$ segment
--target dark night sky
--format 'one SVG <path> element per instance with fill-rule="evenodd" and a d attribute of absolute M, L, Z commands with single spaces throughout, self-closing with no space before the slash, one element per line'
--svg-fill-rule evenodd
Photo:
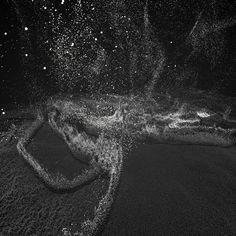
<path fill-rule="evenodd" d="M 21 64 L 18 24 L 14 10 L 7 0 L 1 1 L 0 14 L 0 101 L 1 107 L 6 106 L 6 104 L 13 104 L 28 101 L 28 96 L 25 87 Z M 173 55 L 180 46 L 182 42 L 193 26 L 196 18 L 196 12 L 197 12 L 204 7 L 204 1 L 174 1 L 165 1 L 164 6 L 162 1 L 151 1 L 150 13 L 151 17 L 151 22 L 154 28 L 160 32 L 159 36 L 163 43 L 169 59 L 168 63 L 172 66 L 178 63 L 181 63 L 180 58 L 173 60 L 170 59 L 175 57 Z M 227 85 L 223 92 L 227 94 L 235 95 L 235 90 L 233 86 L 232 77 L 236 75 L 235 70 L 235 42 L 234 35 L 236 35 L 236 29 L 235 25 L 223 31 L 226 39 L 226 52 L 228 55 L 226 60 L 229 64 L 228 67 L 233 73 L 226 75 L 232 78 L 225 82 Z M 227 4 L 225 0 L 223 0 L 221 5 L 217 6 L 218 12 L 218 17 L 223 19 L 226 17 L 235 17 L 235 12 L 236 8 L 231 4 Z M 207 77 L 209 76 L 208 68 L 205 70 L 203 65 L 200 69 L 201 73 Z M 207 83 L 203 81 L 201 86 L 204 87 Z M 180 2 L 174 8 L 173 4 L 177 2 Z M 87 9 L 88 13 L 91 9 Z M 208 14 L 212 14 L 209 10 Z"/>
<path fill-rule="evenodd" d="M 19 87 L 23 88 L 21 81 L 21 71 L 20 66 L 19 45 L 17 40 L 18 38 L 17 22 L 13 10 L 9 8 L 7 1 L 2 1 L 0 9 L 0 41 L 0 95 L 1 103 L 13 103 L 16 97 L 15 94 Z"/>

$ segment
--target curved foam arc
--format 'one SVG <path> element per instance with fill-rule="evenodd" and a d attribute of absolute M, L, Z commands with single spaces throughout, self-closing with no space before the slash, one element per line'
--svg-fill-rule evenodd
<path fill-rule="evenodd" d="M 115 198 L 120 180 L 121 173 L 123 162 L 123 155 L 122 148 L 115 139 L 108 140 L 103 138 L 101 134 L 98 139 L 96 143 L 97 144 L 93 143 L 92 147 L 93 151 L 98 157 L 98 163 L 109 173 L 110 177 L 109 186 L 106 194 L 100 201 L 94 213 L 94 220 L 88 220 L 82 223 L 81 228 L 82 229 L 77 232 L 73 235 L 88 236 L 96 235 L 97 233 L 103 225 L 110 211 Z M 55 113 L 49 116 L 49 121 L 50 125 L 59 132 L 60 132 L 66 142 L 65 134 L 69 126 L 65 125 L 60 127 L 55 120 Z M 74 147 L 69 143 L 74 141 L 73 137 L 68 143 L 69 147 Z M 71 129 L 70 135 L 73 133 Z M 77 133 L 74 134 L 76 137 Z"/>
<path fill-rule="evenodd" d="M 94 213 L 94 217 L 93 221 L 87 221 L 82 224 L 82 231 L 73 235 L 96 235 L 96 234 L 105 221 L 105 220 L 111 209 L 111 207 L 114 201 L 117 190 L 119 184 L 121 171 L 123 163 L 122 147 L 118 145 L 117 141 L 114 145 L 114 139 L 109 144 L 110 150 L 104 151 L 106 152 L 100 150 L 100 155 L 104 155 L 107 151 L 111 151 L 114 156 L 109 166 L 109 173 L 110 177 L 109 186 L 107 192 L 104 196 L 99 203 L 97 208 Z M 21 138 L 17 144 L 17 148 L 19 152 L 24 158 L 33 168 L 39 176 L 45 182 L 52 187 L 58 189 L 66 189 L 73 188 L 84 183 L 88 179 L 90 180 L 97 176 L 100 172 L 100 169 L 95 168 L 87 172 L 83 175 L 78 176 L 71 181 L 66 179 L 64 176 L 53 176 L 49 173 L 38 163 L 34 157 L 27 152 L 26 148 L 30 141 L 36 133 L 42 126 L 44 122 L 43 116 L 38 115 L 37 119 L 34 121 L 28 130 L 26 130 L 25 135 Z M 103 140 L 100 140 L 100 142 L 98 141 L 99 146 Z M 104 150 L 103 146 L 101 149 Z M 111 149 L 115 149 L 115 151 Z M 113 145 L 110 144 L 113 143 Z M 99 153 L 99 151 L 96 152 Z"/>
<path fill-rule="evenodd" d="M 110 177 L 109 186 L 107 191 L 105 195 L 100 201 L 97 208 L 95 209 L 94 216 L 93 220 L 88 220 L 82 223 L 81 226 L 81 231 L 74 233 L 74 235 L 85 236 L 90 236 L 97 235 L 99 232 L 111 210 L 112 205 L 114 202 L 116 196 L 120 181 L 123 163 L 123 157 L 122 148 L 120 147 L 117 153 L 117 155 L 116 162 L 114 162 L 112 167 L 110 170 Z"/>
<path fill-rule="evenodd" d="M 80 161 L 83 161 L 89 164 L 94 156 L 95 156 L 95 150 L 96 146 L 94 142 L 90 139 L 89 138 L 84 131 L 82 134 L 80 133 L 71 126 L 67 124 L 57 124 L 59 123 L 55 121 L 55 113 L 50 113 L 49 116 L 49 124 L 54 130 L 60 134 L 72 152 L 73 153 L 75 153 L 80 150 L 85 154 L 91 157 L 92 158 L 86 159 L 84 158 Z M 78 158 L 81 159 L 81 158 L 82 157 Z"/>
<path fill-rule="evenodd" d="M 76 153 L 78 150 L 87 155 L 91 156 L 91 159 L 86 159 L 81 160 L 91 164 L 96 162 L 100 166 L 106 171 L 110 171 L 112 164 L 115 160 L 113 159 L 116 157 L 120 147 L 116 139 L 112 138 L 108 139 L 101 130 L 101 133 L 94 143 L 85 132 L 79 133 L 76 129 L 69 125 L 63 123 L 59 121 L 55 122 L 56 114 L 52 112 L 49 115 L 49 123 L 54 130 L 60 134 L 69 147 L 73 153 Z M 96 156 L 97 160 L 94 160 Z"/>
<path fill-rule="evenodd" d="M 77 176 L 72 180 L 68 180 L 65 176 L 59 175 L 55 176 L 46 171 L 32 155 L 28 153 L 27 149 L 26 148 L 30 141 L 36 133 L 42 126 L 44 122 L 44 121 L 43 117 L 38 115 L 37 120 L 32 123 L 31 127 L 27 130 L 26 131 L 24 136 L 19 140 L 17 144 L 17 148 L 18 152 L 22 155 L 26 162 L 30 164 L 30 165 L 36 172 L 42 180 L 52 188 L 65 190 L 77 187 L 77 186 L 82 185 L 94 179 L 101 173 L 101 169 L 97 166 L 93 166 L 93 168 L 82 174 Z"/>

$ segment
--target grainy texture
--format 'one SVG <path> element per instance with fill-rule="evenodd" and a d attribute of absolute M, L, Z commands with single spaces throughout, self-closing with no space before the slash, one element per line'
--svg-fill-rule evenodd
<path fill-rule="evenodd" d="M 103 236 L 131 236 L 135 235 L 150 236 L 168 236 L 207 235 L 212 236 L 217 235 L 232 236 L 236 234 L 236 159 L 236 148 L 225 148 L 201 146 L 169 145 L 162 145 L 145 145 L 141 146 L 130 155 L 125 164 L 117 199 L 114 205 L 110 220 L 104 231 Z"/>
<path fill-rule="evenodd" d="M 93 217 L 94 209 L 104 194 L 107 188 L 107 181 L 104 179 L 100 179 L 96 180 L 90 184 L 69 193 L 63 193 L 55 192 L 48 188 L 37 176 L 30 166 L 19 155 L 14 145 L 1 151 L 0 156 L 0 232 L 5 236 L 12 236 L 51 235 L 62 235 L 62 228 L 78 228 L 85 219 Z M 55 144 L 48 142 L 46 148 L 52 148 L 52 144 L 55 151 L 57 149 L 57 145 L 61 145 L 61 143 Z M 68 151 L 66 145 L 64 145 L 65 151 Z M 61 160 L 65 157 L 59 157 Z"/>

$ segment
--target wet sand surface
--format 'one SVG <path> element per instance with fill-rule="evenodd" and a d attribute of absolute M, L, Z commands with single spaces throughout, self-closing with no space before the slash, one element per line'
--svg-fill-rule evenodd
<path fill-rule="evenodd" d="M 94 208 L 97 206 L 100 200 L 107 190 L 107 180 L 103 178 L 98 179 L 89 184 L 79 187 L 68 192 L 62 192 L 54 191 L 42 182 L 31 168 L 18 153 L 16 149 L 16 145 L 12 145 L 0 150 L 0 235 L 9 236 L 28 236 L 35 235 L 54 236 L 64 235 L 61 229 L 67 228 L 75 232 L 80 229 L 81 224 L 84 220 L 93 219 Z M 67 146 L 62 139 L 55 135 L 48 125 L 45 125 L 36 135 L 33 140 L 28 149 L 39 161 L 45 167 L 51 172 L 59 172 L 65 175 L 69 178 L 72 178 L 83 170 L 86 166 L 72 157 Z"/>
<path fill-rule="evenodd" d="M 225 235 L 236 235 L 236 148 L 227 148 L 187 145 L 177 145 L 145 144 L 133 151 L 125 161 L 120 188 L 108 223 L 102 235 L 104 236 L 117 235 L 123 236 L 134 235 Z"/>

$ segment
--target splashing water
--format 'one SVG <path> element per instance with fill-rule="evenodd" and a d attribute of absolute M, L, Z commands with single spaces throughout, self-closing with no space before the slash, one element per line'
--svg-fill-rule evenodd
<path fill-rule="evenodd" d="M 83 124 L 87 132 L 97 133 L 104 132 L 117 136 L 123 134 L 143 140 L 150 137 L 159 141 L 173 142 L 178 141 L 178 139 L 182 140 L 186 138 L 186 142 L 197 142 L 196 136 L 200 135 L 201 139 L 200 143 L 213 144 L 218 145 L 222 142 L 223 146 L 233 144 L 233 137 L 230 138 L 235 130 L 236 129 L 225 129 L 218 127 L 217 129 L 215 126 L 214 120 L 208 124 L 204 121 L 212 118 L 216 113 L 212 111 L 195 107 L 189 107 L 186 103 L 177 108 L 171 101 L 167 107 L 164 101 L 150 101 L 137 96 L 115 96 L 109 95 L 104 97 L 100 97 L 97 101 L 89 99 L 74 99 L 74 101 L 63 100 L 59 100 L 51 102 L 50 105 L 60 113 L 60 121 L 71 123 L 71 120 L 75 119 Z M 194 136 L 195 141 L 190 139 Z M 211 139 L 207 140 L 207 139 L 210 135 Z"/>
<path fill-rule="evenodd" d="M 134 143 L 152 141 L 170 143 L 190 143 L 212 145 L 229 146 L 235 144 L 235 128 L 226 129 L 216 126 L 215 117 L 218 112 L 193 106 L 187 103 L 180 105 L 169 99 L 154 99 L 154 92 L 156 85 L 160 80 L 167 61 L 164 49 L 158 37 L 154 36 L 149 17 L 147 0 L 144 9 L 142 5 L 137 7 L 142 10 L 136 12 L 126 6 L 124 1 L 105 1 L 103 6 L 99 2 L 85 5 L 79 0 L 75 4 L 62 0 L 61 7 L 66 7 L 66 11 L 62 13 L 58 7 L 49 0 L 43 1 L 32 1 L 31 6 L 36 14 L 35 19 L 36 25 L 22 28 L 21 32 L 22 52 L 25 56 L 25 48 L 33 52 L 28 52 L 23 61 L 24 67 L 29 80 L 29 85 L 34 87 L 32 91 L 43 91 L 50 84 L 56 91 L 73 93 L 83 91 L 94 95 L 89 97 L 53 98 L 46 103 L 45 113 L 52 128 L 60 134 L 72 152 L 79 157 L 80 152 L 86 154 L 85 162 L 100 168 L 108 174 L 110 178 L 107 194 L 103 197 L 94 213 L 94 221 L 87 220 L 80 227 L 85 232 L 92 232 L 97 230 L 99 224 L 103 221 L 113 202 L 115 193 L 119 182 L 125 151 L 130 151 Z M 26 135 L 26 139 L 21 139 L 17 146 L 18 150 L 45 182 L 56 188 L 63 189 L 79 185 L 86 178 L 80 176 L 71 182 L 63 177 L 59 176 L 55 177 L 46 172 L 32 156 L 28 154 L 26 148 L 31 134 L 36 130 L 32 129 L 30 135 Z M 206 35 L 198 35 L 194 28 L 188 39 L 193 47 L 193 52 L 187 60 L 189 60 L 204 48 L 200 41 L 195 40 Z M 95 95 L 102 93 L 115 93 L 134 92 L 135 88 L 145 93 L 143 96 L 127 95 Z M 28 19 L 21 14 L 19 4 L 13 0 L 18 17 L 25 26 Z M 62 229 L 63 235 L 91 235 L 85 233 L 71 232 L 70 228 L 66 227 Z M 34 28 L 37 33 L 37 43 L 31 43 L 30 34 Z M 49 83 L 45 82 L 41 83 L 37 75 L 48 74 Z M 104 16 L 95 17 L 101 7 L 107 10 Z M 203 21 L 201 25 L 201 33 L 207 30 L 207 26 Z M 101 24 L 105 19 L 108 26 L 101 29 Z M 212 61 L 215 66 L 217 57 L 221 55 L 221 50 Z M 215 51 L 208 51 L 207 57 L 211 58 Z M 215 25 L 210 31 L 215 31 L 217 27 L 225 27 Z M 33 51 L 39 51 L 40 57 L 34 55 Z M 228 118 L 229 109 L 224 118 L 218 118 L 223 120 Z M 33 125 L 37 128 L 41 125 L 41 121 Z M 141 25 L 137 24 L 139 18 L 143 19 Z M 214 42 L 213 37 L 207 44 Z M 222 48 L 220 44 L 213 47 Z M 67 14 L 70 9 L 72 14 Z"/>

